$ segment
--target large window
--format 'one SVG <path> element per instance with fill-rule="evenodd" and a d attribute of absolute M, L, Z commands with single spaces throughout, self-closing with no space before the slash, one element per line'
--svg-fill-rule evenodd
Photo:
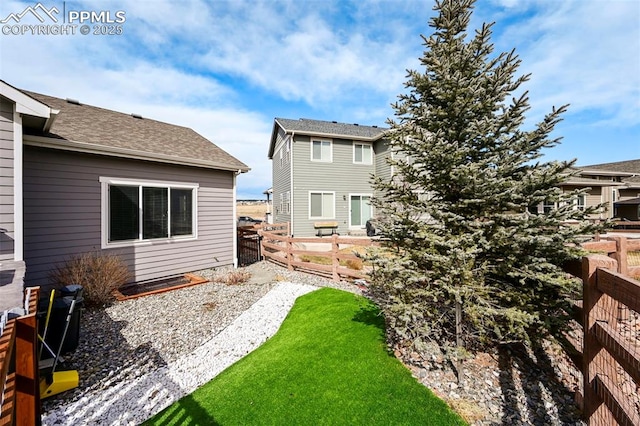
<path fill-rule="evenodd" d="M 354 143 L 353 158 L 353 162 L 356 164 L 364 164 L 368 165 L 372 164 L 372 148 L 371 144 Z"/>
<path fill-rule="evenodd" d="M 309 192 L 309 219 L 332 219 L 335 217 L 334 208 L 334 198 L 335 196 L 333 192 Z"/>
<path fill-rule="evenodd" d="M 332 144 L 330 140 L 311 140 L 311 161 L 328 162 L 332 162 Z"/>
<path fill-rule="evenodd" d="M 107 178 L 101 178 L 103 197 L 102 219 L 103 239 L 103 246 L 118 244 L 124 244 L 140 242 L 149 240 L 170 239 L 195 237 L 196 223 L 196 216 L 197 184 L 167 183 L 148 181 L 136 181 Z"/>

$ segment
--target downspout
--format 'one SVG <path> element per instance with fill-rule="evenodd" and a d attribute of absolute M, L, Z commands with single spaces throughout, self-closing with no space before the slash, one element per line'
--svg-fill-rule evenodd
<path fill-rule="evenodd" d="M 290 196 L 290 236 L 294 236 L 294 211 L 295 213 L 294 204 L 294 175 L 293 171 L 294 163 L 294 155 L 293 151 L 294 147 L 294 141 L 295 131 L 292 131 L 291 137 L 290 160 L 290 191 L 291 189 Z"/>
<path fill-rule="evenodd" d="M 234 269 L 238 267 L 237 246 L 237 208 L 236 206 L 237 202 L 237 185 L 236 181 L 237 177 L 241 172 L 240 168 L 237 172 L 232 172 L 233 185 L 232 218 L 232 235 L 233 265 Z"/>

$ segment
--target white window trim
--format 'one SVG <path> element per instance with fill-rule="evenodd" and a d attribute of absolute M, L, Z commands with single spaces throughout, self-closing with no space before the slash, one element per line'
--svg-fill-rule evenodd
<path fill-rule="evenodd" d="M 371 202 L 372 198 L 373 198 L 373 194 L 369 193 L 349 193 L 347 201 L 348 203 L 348 213 L 349 229 L 355 230 L 364 229 L 366 226 L 366 222 L 362 225 L 358 226 L 352 224 L 351 209 L 351 197 L 354 196 L 365 197 L 369 197 L 369 201 L 371 212 L 371 217 L 374 217 L 374 207 Z"/>
<path fill-rule="evenodd" d="M 357 143 L 353 143 L 352 154 L 352 158 L 353 164 L 362 165 L 372 165 L 374 160 L 372 159 L 374 158 L 373 147 L 371 143 L 363 142 L 355 142 Z M 355 155 L 356 151 L 356 145 L 365 146 L 369 146 L 370 148 L 370 157 L 369 162 L 364 161 L 358 162 L 357 163 Z"/>
<path fill-rule="evenodd" d="M 140 179 L 114 178 L 112 177 L 99 177 L 101 185 L 101 249 L 141 246 L 145 246 L 197 240 L 198 220 L 198 183 L 191 183 L 167 181 L 160 181 Z M 109 242 L 109 194 L 108 189 L 109 185 L 123 185 L 152 187 L 186 189 L 193 189 L 193 194 L 192 207 L 193 215 L 192 219 L 193 233 L 192 235 L 153 239 L 141 240 L 142 239 L 113 242 Z M 139 219 L 142 220 L 142 214 Z"/>
<path fill-rule="evenodd" d="M 315 138 L 311 138 L 310 141 L 310 161 L 315 162 L 332 163 L 333 161 L 333 140 L 329 139 Z M 313 158 L 313 143 L 316 142 L 328 142 L 329 144 L 329 159 L 325 160 L 325 159 L 318 160 Z"/>
<path fill-rule="evenodd" d="M 324 220 L 335 219 L 335 212 L 336 206 L 335 191 L 328 191 L 315 190 L 311 191 L 308 191 L 308 216 L 309 220 Z M 331 217 L 319 216 L 311 216 L 311 194 L 330 194 L 333 198 L 333 209 Z M 323 210 L 324 212 L 324 207 Z"/>

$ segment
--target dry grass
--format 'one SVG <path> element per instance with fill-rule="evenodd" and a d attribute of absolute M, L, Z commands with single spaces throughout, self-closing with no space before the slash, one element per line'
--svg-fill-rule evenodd
<path fill-rule="evenodd" d="M 242 271 L 234 271 L 222 276 L 214 278 L 213 282 L 219 283 L 223 283 L 229 285 L 236 285 L 247 282 L 251 277 L 251 273 Z"/>
<path fill-rule="evenodd" d="M 236 206 L 236 213 L 237 217 L 242 216 L 248 216 L 252 217 L 256 219 L 264 219 L 267 211 L 266 203 L 263 203 L 251 205 L 238 204 Z"/>
<path fill-rule="evenodd" d="M 319 255 L 303 255 L 299 257 L 301 261 L 304 262 L 319 264 L 324 265 L 331 265 L 332 261 L 331 257 Z M 340 260 L 339 263 L 340 265 L 348 268 L 354 270 L 362 270 L 363 266 L 363 263 L 361 259 L 349 259 L 345 260 Z M 353 254 L 354 251 L 358 253 L 362 253 L 366 252 L 366 247 L 358 246 L 351 246 L 340 250 L 340 253 L 347 254 Z"/>
<path fill-rule="evenodd" d="M 470 424 L 474 424 L 474 423 L 484 419 L 486 414 L 484 410 L 474 401 L 465 399 L 461 399 L 445 398 L 445 400 L 453 410 L 459 414 L 464 420 Z"/>
<path fill-rule="evenodd" d="M 640 266 L 640 251 L 630 251 L 632 252 L 628 252 L 628 265 L 631 266 Z"/>
<path fill-rule="evenodd" d="M 123 260 L 118 255 L 95 252 L 90 252 L 71 257 L 64 265 L 58 266 L 48 274 L 52 284 L 59 287 L 71 284 L 78 284 L 83 287 L 85 300 L 88 305 L 97 305 L 112 302 L 114 298 L 112 292 L 129 281 L 132 276 Z"/>

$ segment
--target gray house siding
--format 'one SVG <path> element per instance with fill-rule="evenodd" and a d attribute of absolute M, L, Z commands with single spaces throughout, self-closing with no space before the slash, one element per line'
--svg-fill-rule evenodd
<path fill-rule="evenodd" d="M 392 176 L 392 166 L 387 162 L 391 157 L 391 151 L 387 142 L 385 139 L 376 141 L 374 145 L 375 157 L 375 176 L 385 181 L 390 181 Z M 374 196 L 379 198 L 381 194 L 375 191 Z"/>
<path fill-rule="evenodd" d="M 212 267 L 234 264 L 233 239 L 234 219 L 231 214 L 233 201 L 233 173 L 229 172 L 82 154 L 26 146 L 24 152 L 24 216 L 25 240 L 24 245 L 27 273 L 25 281 L 27 285 L 44 285 L 48 283 L 47 274 L 56 264 L 60 264 L 73 255 L 90 251 L 101 250 L 101 188 L 100 177 L 193 183 L 198 183 L 198 236 L 197 240 L 163 242 L 103 250 L 120 255 L 128 265 L 136 281 L 155 278 Z"/>
<path fill-rule="evenodd" d="M 14 261 L 14 240 L 15 236 L 14 213 L 14 145 L 13 114 L 14 103 L 3 97 L 0 97 L 0 261 Z"/>
<path fill-rule="evenodd" d="M 338 221 L 338 232 L 346 235 L 349 231 L 350 195 L 374 195 L 369 179 L 375 171 L 375 156 L 371 165 L 353 164 L 353 141 L 344 139 L 332 139 L 332 162 L 321 162 L 311 161 L 311 145 L 309 136 L 296 135 L 293 148 L 294 184 L 293 194 L 294 216 L 292 234 L 296 236 L 311 236 L 317 232 L 314 228 L 314 222 L 323 221 Z M 330 219 L 309 219 L 310 192 L 335 192 L 334 200 L 335 216 Z"/>
<path fill-rule="evenodd" d="M 287 191 L 291 191 L 291 171 L 292 163 L 289 159 L 293 157 L 287 157 L 285 140 L 286 136 L 285 132 L 279 128 L 275 146 L 272 168 L 273 200 L 274 223 L 282 223 L 291 221 L 291 214 L 283 211 L 280 204 L 281 194 L 285 194 Z M 281 152 L 283 156 L 283 160 L 281 164 L 280 158 Z M 293 143 L 290 148 L 293 149 Z"/>

